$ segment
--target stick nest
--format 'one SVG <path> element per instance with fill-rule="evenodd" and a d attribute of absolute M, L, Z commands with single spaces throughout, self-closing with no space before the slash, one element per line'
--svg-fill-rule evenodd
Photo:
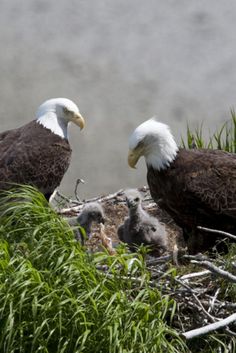
<path fill-rule="evenodd" d="M 235 285 L 236 281 L 236 250 L 232 244 L 232 250 L 226 257 L 218 254 L 189 256 L 186 251 L 181 229 L 177 226 L 168 214 L 157 206 L 151 198 L 148 188 L 144 186 L 138 190 L 143 194 L 143 208 L 156 217 L 165 224 L 168 235 L 169 245 L 167 254 L 159 258 L 151 255 L 145 255 L 147 270 L 150 274 L 149 285 L 156 288 L 176 301 L 177 308 L 172 324 L 186 340 L 221 329 L 229 337 L 236 337 L 236 322 L 233 316 L 236 309 L 235 295 L 236 291 Z M 59 213 L 67 217 L 79 215 L 85 203 L 96 201 L 101 203 L 104 209 L 107 220 L 104 229 L 97 225 L 93 227 L 93 236 L 85 243 L 89 250 L 95 252 L 101 250 L 101 246 L 106 247 L 110 254 L 114 256 L 116 247 L 120 243 L 117 234 L 117 228 L 124 220 L 128 213 L 123 189 L 115 193 L 87 200 L 70 200 L 58 192 L 53 201 L 57 206 L 62 202 L 63 206 L 58 209 Z M 134 281 L 142 286 L 141 281 L 137 276 Z M 109 271 L 106 267 L 101 266 L 101 271 Z M 225 325 L 223 320 L 229 317 L 233 319 L 226 321 Z M 222 320 L 222 324 L 219 328 L 218 325 Z M 111 242 L 107 241 L 106 236 Z M 111 244 L 106 246 L 107 242 Z"/>

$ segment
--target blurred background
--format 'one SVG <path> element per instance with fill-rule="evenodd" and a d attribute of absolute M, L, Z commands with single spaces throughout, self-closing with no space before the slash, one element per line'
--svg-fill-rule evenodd
<path fill-rule="evenodd" d="M 127 164 L 128 136 L 137 125 L 153 115 L 170 125 L 176 140 L 180 143 L 181 136 L 185 136 L 187 122 L 193 129 L 203 122 L 206 133 L 213 132 L 225 121 L 230 119 L 230 109 L 236 107 L 236 40 L 235 1 L 195 0 L 65 0 L 1 0 L 0 7 L 0 105 L 1 131 L 19 126 L 33 119 L 37 107 L 46 99 L 57 97 L 71 98 L 79 107 L 86 120 L 86 127 L 81 133 L 75 125 L 70 125 L 70 142 L 73 149 L 73 156 L 71 165 L 59 189 L 69 196 L 73 194 L 76 178 L 83 178 L 87 183 L 80 186 L 80 197 L 85 198 L 114 192 L 121 188 L 141 186 L 146 184 L 146 167 L 143 159 L 139 162 L 137 171 L 129 169 Z"/>

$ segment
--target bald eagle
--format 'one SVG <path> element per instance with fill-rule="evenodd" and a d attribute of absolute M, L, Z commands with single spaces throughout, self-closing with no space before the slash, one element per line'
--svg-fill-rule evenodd
<path fill-rule="evenodd" d="M 72 151 L 69 144 L 67 129 L 69 123 L 73 122 L 82 129 L 84 126 L 84 120 L 79 111 L 78 107 L 71 100 L 63 98 L 54 98 L 46 101 L 37 109 L 36 119 L 21 127 L 0 133 L 0 190 L 5 190 L 10 188 L 13 183 L 24 184 L 28 184 L 34 186 L 45 195 L 46 199 L 48 200 L 56 187 L 58 187 L 69 165 Z"/>
<path fill-rule="evenodd" d="M 190 252 L 193 253 L 210 249 L 216 244 L 216 235 L 212 233 L 200 233 L 198 226 L 206 227 L 230 232 L 236 235 L 236 154 L 224 152 L 220 150 L 200 149 L 187 150 L 178 147 L 168 126 L 153 118 L 146 121 L 137 127 L 131 135 L 129 139 L 129 148 L 128 163 L 134 169 L 141 155 L 145 157 L 147 168 L 147 179 L 150 191 L 152 197 L 159 206 L 167 211 L 178 225 L 183 229 L 183 234 L 188 246 Z"/>

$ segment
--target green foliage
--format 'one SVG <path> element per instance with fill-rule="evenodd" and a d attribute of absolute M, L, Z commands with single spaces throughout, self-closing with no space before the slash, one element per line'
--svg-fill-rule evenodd
<path fill-rule="evenodd" d="M 29 186 L 20 187 L 1 195 L 0 206 L 0 351 L 4 353 L 17 352 L 48 352 L 52 353 L 101 352 L 106 353 L 151 352 L 187 352 L 188 350 L 176 331 L 170 327 L 176 306 L 174 301 L 156 289 L 148 285 L 149 276 L 141 256 L 127 255 L 122 247 L 117 256 L 112 257 L 104 253 L 93 255 L 86 253 L 79 243 L 75 241 L 73 233 L 68 224 L 50 208 L 43 196 Z M 106 265 L 109 270 L 105 272 L 96 268 L 101 263 Z M 136 273 L 141 280 L 137 282 L 133 278 Z"/>
<path fill-rule="evenodd" d="M 235 153 L 236 151 L 236 115 L 234 110 L 231 110 L 231 120 L 223 124 L 221 128 L 217 131 L 210 137 L 208 142 L 205 141 L 203 137 L 203 124 L 193 132 L 187 124 L 187 140 L 186 143 L 182 137 L 181 139 L 181 143 L 184 148 L 207 148 L 211 149 L 213 148 Z"/>
<path fill-rule="evenodd" d="M 236 275 L 235 260 L 236 262 L 236 243 L 231 243 L 229 247 L 228 246 L 229 251 L 228 253 L 220 258 L 219 257 L 219 262 L 223 263 L 225 267 L 225 270 L 230 272 L 231 274 Z M 227 281 L 222 279 L 221 284 L 221 288 L 223 289 L 224 297 L 225 300 L 229 300 L 231 302 L 236 303 L 236 288 L 235 283 Z"/>

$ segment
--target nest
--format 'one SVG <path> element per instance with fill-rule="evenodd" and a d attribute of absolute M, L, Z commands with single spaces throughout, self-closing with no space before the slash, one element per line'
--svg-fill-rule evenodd
<path fill-rule="evenodd" d="M 233 300 L 236 280 L 234 260 L 234 254 L 229 261 L 227 257 L 220 256 L 217 254 L 212 254 L 208 256 L 200 254 L 193 256 L 188 255 L 185 246 L 181 230 L 174 222 L 168 214 L 157 206 L 151 198 L 147 187 L 138 188 L 143 196 L 143 208 L 148 212 L 158 218 L 160 222 L 164 223 L 168 234 L 168 251 L 164 256 L 160 257 L 146 256 L 146 267 L 150 274 L 150 278 L 149 285 L 156 288 L 161 291 L 163 295 L 167 295 L 175 300 L 177 307 L 176 313 L 173 319 L 172 326 L 176 328 L 184 338 L 188 340 L 215 331 L 222 330 L 230 336 L 236 336 L 236 316 L 235 312 L 236 308 L 236 304 Z M 95 201 L 100 202 L 103 206 L 107 221 L 104 228 L 98 225 L 93 227 L 93 236 L 87 241 L 86 245 L 91 251 L 95 252 L 101 250 L 101 245 L 106 248 L 111 255 L 115 255 L 116 251 L 116 247 L 119 242 L 117 235 L 117 228 L 124 220 L 128 213 L 126 205 L 124 191 L 120 190 L 113 194 L 80 201 L 77 196 L 77 200 L 70 200 L 59 193 L 55 194 L 55 199 L 65 200 L 68 206 L 58 209 L 59 213 L 68 217 L 77 215 L 81 210 L 85 203 Z M 137 283 L 142 280 L 138 278 L 133 278 Z M 102 271 L 106 271 L 106 268 L 101 268 Z"/>

